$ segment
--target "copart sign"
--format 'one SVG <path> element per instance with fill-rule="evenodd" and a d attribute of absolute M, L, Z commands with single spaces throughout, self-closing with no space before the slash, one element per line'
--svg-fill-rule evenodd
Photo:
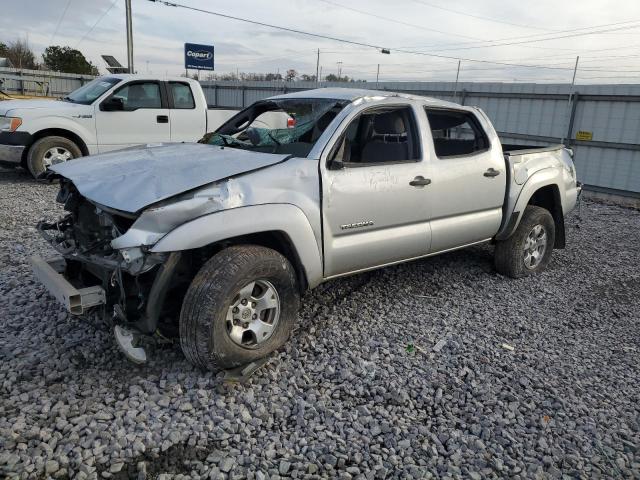
<path fill-rule="evenodd" d="M 185 69 L 214 70 L 214 45 L 204 45 L 188 43 L 185 43 L 184 47 L 185 53 Z"/>

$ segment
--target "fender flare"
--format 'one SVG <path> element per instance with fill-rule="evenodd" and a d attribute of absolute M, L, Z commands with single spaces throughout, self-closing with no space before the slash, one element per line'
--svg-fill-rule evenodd
<path fill-rule="evenodd" d="M 264 204 L 234 208 L 205 215 L 181 225 L 165 235 L 151 248 L 151 252 L 170 252 L 194 249 L 243 235 L 277 231 L 286 235 L 295 249 L 306 276 L 309 287 L 312 288 L 321 283 L 323 274 L 321 252 L 310 223 L 302 210 L 293 204 Z"/>
<path fill-rule="evenodd" d="M 557 186 L 561 185 L 562 179 L 562 171 L 557 168 L 547 168 L 537 171 L 530 177 L 526 181 L 520 191 L 514 205 L 510 210 L 511 214 L 501 230 L 496 236 L 496 240 L 505 240 L 513 234 L 521 221 L 524 210 L 535 193 L 542 188 L 552 185 Z M 560 194 L 561 210 L 564 214 L 565 210 L 564 205 L 564 198 Z"/>

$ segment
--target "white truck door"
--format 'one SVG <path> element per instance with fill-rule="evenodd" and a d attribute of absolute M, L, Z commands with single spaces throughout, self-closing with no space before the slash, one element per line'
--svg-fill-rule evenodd
<path fill-rule="evenodd" d="M 99 151 L 104 152 L 141 144 L 167 142 L 171 140 L 169 117 L 169 110 L 166 97 L 163 92 L 162 83 L 158 81 L 142 80 L 129 82 L 116 90 L 96 107 L 96 127 Z"/>
<path fill-rule="evenodd" d="M 196 102 L 191 86 L 187 82 L 173 81 L 166 82 L 167 88 L 170 112 L 170 120 L 171 142 L 195 142 L 201 138 L 206 133 L 207 107 L 206 102 Z"/>
<path fill-rule="evenodd" d="M 429 186 L 429 163 L 423 156 L 414 110 L 410 105 L 390 105 L 367 109 L 346 123 L 345 127 L 337 133 L 337 140 L 322 167 L 323 242 L 325 259 L 324 276 L 330 277 L 426 255 L 429 250 L 430 240 L 428 192 Z"/>
<path fill-rule="evenodd" d="M 428 147 L 432 149 L 432 183 L 430 191 L 433 217 L 431 223 L 432 240 L 431 253 L 458 247 L 492 238 L 497 232 L 501 223 L 506 184 L 506 169 L 500 144 L 495 133 L 491 131 L 491 140 L 480 118 L 473 111 L 424 107 L 430 127 L 432 139 Z"/>

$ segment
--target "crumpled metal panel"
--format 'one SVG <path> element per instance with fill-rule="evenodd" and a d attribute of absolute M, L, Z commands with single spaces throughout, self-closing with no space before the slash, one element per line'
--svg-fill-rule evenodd
<path fill-rule="evenodd" d="M 71 180 L 82 195 L 92 201 L 117 210 L 134 213 L 149 205 L 210 183 L 278 163 L 286 159 L 290 155 L 261 153 L 201 144 L 177 144 L 150 145 L 82 158 L 52 166 L 51 170 Z"/>

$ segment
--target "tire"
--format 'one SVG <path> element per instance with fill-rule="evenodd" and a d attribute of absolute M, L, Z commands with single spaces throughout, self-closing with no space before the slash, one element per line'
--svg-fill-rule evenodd
<path fill-rule="evenodd" d="M 28 152 L 26 164 L 28 169 L 35 179 L 41 174 L 46 171 L 49 162 L 57 163 L 55 158 L 52 160 L 44 157 L 53 149 L 59 149 L 60 158 L 56 160 L 64 161 L 77 158 L 82 156 L 82 152 L 78 146 L 72 141 L 64 137 L 58 136 L 48 136 L 37 140 L 30 148 Z M 65 160 L 60 159 L 65 157 Z"/>
<path fill-rule="evenodd" d="M 287 259 L 274 250 L 259 246 L 246 245 L 228 247 L 211 258 L 195 276 L 185 296 L 181 310 L 179 327 L 181 346 L 186 358 L 193 364 L 204 369 L 232 368 L 243 365 L 264 357 L 284 344 L 288 339 L 296 320 L 299 304 L 299 296 L 295 271 Z M 274 316 L 275 309 L 259 311 L 252 309 L 266 302 L 266 296 L 279 303 L 279 315 Z M 256 284 L 250 297 L 245 289 L 243 294 L 237 295 L 252 282 Z M 263 330 L 263 319 L 273 325 L 268 335 Z M 276 291 L 275 295 L 260 294 L 270 286 Z M 257 337 L 261 334 L 267 338 L 257 343 Z M 241 304 L 242 298 L 250 298 L 246 305 Z M 239 344 L 239 332 L 243 332 L 241 340 L 247 343 Z M 253 314 L 259 315 L 257 321 Z M 240 322 L 237 326 L 233 322 Z"/>
<path fill-rule="evenodd" d="M 519 278 L 539 272 L 545 269 L 550 261 L 555 240 L 555 223 L 549 211 L 543 208 L 531 205 L 526 207 L 521 220 L 515 232 L 506 240 L 497 242 L 495 249 L 495 267 L 498 272 L 512 278 Z M 545 234 L 545 244 L 544 251 L 540 252 L 540 245 L 542 241 L 541 232 Z M 537 250 L 537 257 L 531 254 L 532 250 Z M 538 240 L 537 244 L 533 243 L 532 238 Z"/>

